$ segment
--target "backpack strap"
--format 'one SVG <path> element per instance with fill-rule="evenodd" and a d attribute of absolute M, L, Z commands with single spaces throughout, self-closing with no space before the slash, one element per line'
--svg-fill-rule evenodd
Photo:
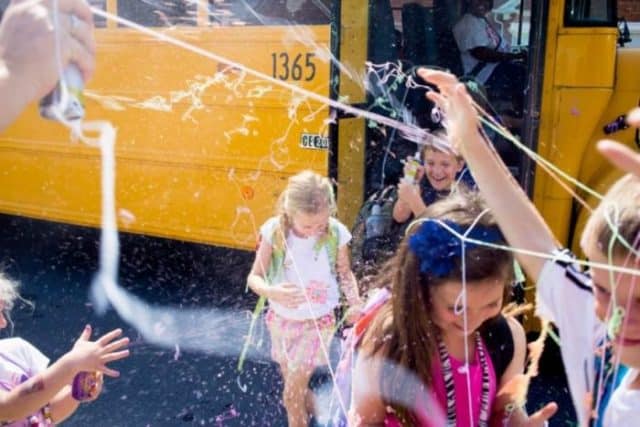
<path fill-rule="evenodd" d="M 338 225 L 334 219 L 330 217 L 329 223 L 328 232 L 325 238 L 319 240 L 314 247 L 314 251 L 320 251 L 324 247 L 326 249 L 332 274 L 337 276 L 337 261 L 340 237 L 339 234 L 339 229 Z"/>
<path fill-rule="evenodd" d="M 391 294 L 387 288 L 380 288 L 370 299 L 362 310 L 362 315 L 355 324 L 353 330 L 358 342 L 362 336 L 363 336 L 372 320 L 377 314 L 380 308 L 391 298 Z"/>
<path fill-rule="evenodd" d="M 339 240 L 339 230 L 338 225 L 333 218 L 329 219 L 328 233 L 314 244 L 313 250 L 317 253 L 324 249 L 326 250 L 330 265 L 331 273 L 335 275 L 337 272 L 337 260 Z M 279 242 L 284 239 L 278 226 L 273 232 L 272 241 L 273 243 L 271 261 L 268 267 L 266 278 L 269 283 L 276 277 L 280 270 L 284 265 L 285 257 L 286 253 L 285 242 Z"/>
<path fill-rule="evenodd" d="M 499 383 L 502 376 L 511 362 L 514 354 L 514 343 L 512 334 L 507 319 L 501 314 L 486 322 L 481 328 L 480 332 L 493 364 L 497 379 Z"/>
<path fill-rule="evenodd" d="M 271 284 L 280 269 L 284 264 L 285 256 L 284 237 L 280 231 L 280 227 L 276 227 L 272 235 L 272 250 L 271 259 L 266 271 L 265 278 L 267 284 Z M 238 372 L 242 372 L 247 353 L 251 344 L 255 327 L 259 318 L 266 306 L 267 298 L 260 295 L 252 313 L 248 332 L 245 338 L 238 360 L 237 368 Z M 259 237 L 258 248 L 262 242 L 262 237 Z"/>

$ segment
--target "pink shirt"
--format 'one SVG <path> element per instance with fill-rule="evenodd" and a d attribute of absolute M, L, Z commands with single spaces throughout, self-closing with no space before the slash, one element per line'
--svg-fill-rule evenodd
<path fill-rule="evenodd" d="M 469 413 L 468 392 L 466 375 L 462 369 L 462 361 L 450 356 L 454 381 L 456 401 L 456 425 L 462 427 L 477 426 L 480 416 L 482 389 L 482 367 L 479 360 L 478 352 L 476 350 L 474 361 L 470 364 L 471 406 L 472 414 Z M 440 361 L 436 354 L 433 363 L 431 399 L 435 393 L 435 399 L 441 409 L 441 415 L 435 419 L 428 413 L 419 414 L 418 427 L 441 427 L 446 424 L 446 414 L 447 403 L 445 386 Z M 489 408 L 490 413 L 495 399 L 497 387 L 497 381 L 493 365 L 487 349 L 483 342 L 490 375 Z M 400 423 L 393 414 L 388 414 L 385 420 L 385 426 L 392 427 L 401 427 Z M 417 409 L 421 409 L 429 405 L 424 403 L 428 396 L 416 396 Z"/>

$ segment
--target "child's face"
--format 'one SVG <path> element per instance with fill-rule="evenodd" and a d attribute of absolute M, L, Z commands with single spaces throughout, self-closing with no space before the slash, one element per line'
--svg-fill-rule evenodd
<path fill-rule="evenodd" d="M 478 281 L 467 282 L 466 286 L 467 296 L 467 331 L 465 335 L 464 320 L 462 312 L 462 302 L 460 297 L 462 289 L 462 283 L 453 281 L 436 286 L 431 290 L 431 297 L 434 323 L 440 328 L 443 333 L 450 333 L 460 337 L 468 336 L 476 330 L 488 319 L 497 315 L 501 311 L 505 284 L 503 279 L 490 278 Z"/>
<path fill-rule="evenodd" d="M 328 223 L 330 215 L 328 208 L 317 213 L 313 214 L 301 212 L 297 212 L 290 216 L 291 219 L 293 232 L 299 237 L 306 238 L 319 236 L 325 233 L 328 227 Z"/>
<path fill-rule="evenodd" d="M 457 159 L 454 155 L 429 148 L 424 150 L 423 159 L 425 174 L 429 182 L 434 189 L 439 191 L 450 190 L 456 178 L 456 174 L 462 170 L 463 163 Z"/>
<path fill-rule="evenodd" d="M 620 357 L 621 363 L 636 368 L 640 367 L 640 276 L 631 274 L 614 272 L 612 277 L 607 269 L 599 268 L 593 268 L 591 272 L 593 283 L 595 299 L 595 311 L 598 318 L 606 322 L 611 318 L 611 310 L 615 296 L 615 302 L 625 310 L 625 315 L 622 321 L 620 333 L 612 342 L 614 350 Z M 608 258 L 598 250 L 585 250 L 585 254 L 594 263 L 608 264 Z M 638 270 L 638 264 L 632 261 L 633 257 L 630 257 L 630 261 L 626 263 L 624 259 L 613 259 L 613 265 Z"/>
<path fill-rule="evenodd" d="M 491 9 L 491 0 L 471 0 L 470 5 L 470 11 L 474 16 L 482 17 L 486 15 Z"/>

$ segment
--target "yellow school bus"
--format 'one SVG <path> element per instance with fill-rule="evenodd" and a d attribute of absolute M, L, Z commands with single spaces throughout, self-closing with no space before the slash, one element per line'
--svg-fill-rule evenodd
<path fill-rule="evenodd" d="M 244 72 L 245 68 L 324 97 L 329 97 L 330 18 L 315 8 L 303 11 L 309 24 L 299 28 L 286 25 L 272 10 L 262 23 L 249 13 L 235 13 L 240 1 L 221 4 L 173 2 L 146 2 L 136 1 L 93 1 L 93 6 L 229 60 L 231 63 L 216 61 L 159 40 L 111 20 L 96 18 L 97 72 L 85 92 L 86 120 L 108 120 L 117 128 L 116 157 L 117 210 L 120 230 L 233 247 L 255 246 L 255 227 L 273 212 L 275 200 L 288 176 L 306 167 L 326 174 L 329 107 L 294 91 Z M 69 131 L 57 123 L 41 119 L 36 104 L 0 136 L 0 166 L 4 171 L 0 179 L 0 212 L 94 227 L 100 225 L 100 151 L 71 140 Z"/>
<path fill-rule="evenodd" d="M 272 214 L 275 201 L 288 176 L 307 167 L 336 179 L 340 219 L 351 224 L 371 184 L 370 171 L 380 167 L 375 149 L 393 153 L 397 133 L 370 120 L 326 106 L 317 95 L 376 112 L 377 94 L 363 80 L 372 65 L 390 63 L 439 65 L 457 71 L 450 63 L 459 54 L 451 44 L 451 29 L 464 13 L 466 0 L 381 1 L 329 0 L 157 2 L 103 0 L 92 2 L 92 6 L 227 59 L 222 61 L 198 55 L 105 18 L 96 18 L 97 72 L 85 91 L 87 119 L 108 119 L 117 129 L 117 205 L 120 228 L 125 231 L 239 248 L 253 248 L 257 226 Z M 524 114 L 518 132 L 523 143 L 586 185 L 601 191 L 615 178 L 616 172 L 598 156 L 594 147 L 607 125 L 638 104 L 640 97 L 640 50 L 622 47 L 615 0 L 494 0 L 489 17 L 512 46 L 527 50 Z M 80 225 L 97 226 L 100 218 L 99 151 L 70 141 L 69 133 L 58 124 L 40 119 L 35 105 L 0 135 L 0 212 Z M 576 248 L 576 226 L 581 228 L 587 212 L 565 189 L 529 159 L 517 153 L 511 156 L 511 167 L 530 194 L 561 243 Z M 637 148 L 640 143 L 634 130 L 620 130 L 611 136 Z M 267 79 L 245 72 L 247 68 L 271 78 Z M 387 112 L 388 116 L 401 120 L 403 116 Z M 578 191 L 591 205 L 595 201 Z M 316 95 L 311 99 L 301 89 Z"/>

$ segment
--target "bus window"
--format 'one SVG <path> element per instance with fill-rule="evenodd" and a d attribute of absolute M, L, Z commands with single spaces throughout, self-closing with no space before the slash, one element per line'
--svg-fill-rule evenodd
<path fill-rule="evenodd" d="M 195 26 L 197 21 L 196 17 L 197 13 L 197 2 L 185 0 L 152 0 L 128 1 L 120 0 L 117 5 L 118 15 L 121 17 L 141 25 L 152 27 L 181 26 Z"/>
<path fill-rule="evenodd" d="M 584 26 L 616 26 L 616 4 L 614 0 L 572 0 L 565 3 L 565 25 L 577 27 Z"/>
<path fill-rule="evenodd" d="M 106 0 L 89 0 L 89 4 L 93 7 L 106 11 Z M 94 14 L 94 23 L 97 28 L 102 28 L 106 27 L 106 19 L 103 17 L 99 17 Z M 10 0 L 0 0 L 0 22 L 4 13 L 4 12 L 8 6 Z"/>
<path fill-rule="evenodd" d="M 103 11 L 106 11 L 106 0 L 90 0 L 89 3 L 91 7 L 99 9 Z M 106 18 L 99 16 L 98 16 L 94 14 L 94 24 L 96 28 L 105 28 L 106 26 Z"/>
<path fill-rule="evenodd" d="M 522 48 L 528 46 L 529 40 L 531 13 L 531 0 L 506 0 L 501 4 L 497 0 L 496 5 L 490 14 L 491 19 L 499 30 L 502 37 L 510 44 L 512 48 Z"/>
<path fill-rule="evenodd" d="M 209 0 L 209 19 L 212 25 L 223 26 L 268 25 L 288 25 L 292 24 L 305 25 L 325 25 L 330 23 L 331 14 L 330 0 Z"/>

